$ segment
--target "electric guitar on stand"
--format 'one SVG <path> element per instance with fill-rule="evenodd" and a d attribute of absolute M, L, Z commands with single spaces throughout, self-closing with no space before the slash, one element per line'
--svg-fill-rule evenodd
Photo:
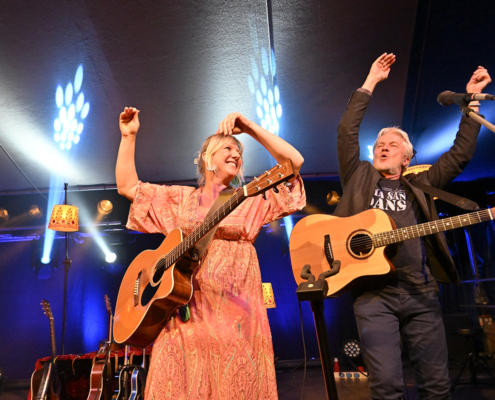
<path fill-rule="evenodd" d="M 187 237 L 183 237 L 182 231 L 178 228 L 170 232 L 157 250 L 147 250 L 138 255 L 128 268 L 122 281 L 117 300 L 114 325 L 114 336 L 117 343 L 124 343 L 143 348 L 148 347 L 156 338 L 171 316 L 175 309 L 188 303 L 192 296 L 192 275 L 199 263 L 199 255 L 195 245 L 248 197 L 256 196 L 281 183 L 290 179 L 294 176 L 291 159 L 286 159 L 234 193 L 224 204 L 205 218 L 204 222 Z"/>
<path fill-rule="evenodd" d="M 432 234 L 488 221 L 494 220 L 495 208 L 491 208 L 453 217 L 397 229 L 393 220 L 383 210 L 371 209 L 350 217 L 337 217 L 320 214 L 311 215 L 300 220 L 294 227 L 291 234 L 289 247 L 294 276 L 298 286 L 303 280 L 300 275 L 305 265 L 310 265 L 312 273 L 316 276 L 328 271 L 335 260 L 340 261 L 340 271 L 325 280 L 329 283 L 327 296 L 335 296 L 346 289 L 349 284 L 359 277 L 366 276 L 384 275 L 396 270 L 385 255 L 385 246 Z"/>
<path fill-rule="evenodd" d="M 56 348 L 55 335 L 54 320 L 50 305 L 48 301 L 42 300 L 41 306 L 42 304 L 44 311 L 48 318 L 50 323 L 51 355 L 51 359 L 43 364 L 43 368 L 35 371 L 32 375 L 31 380 L 31 400 L 59 400 L 60 396 L 61 385 L 58 374 L 55 362 L 56 354 Z"/>

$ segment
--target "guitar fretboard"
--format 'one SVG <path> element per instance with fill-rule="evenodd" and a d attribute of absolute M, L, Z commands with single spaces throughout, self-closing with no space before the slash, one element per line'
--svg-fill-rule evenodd
<path fill-rule="evenodd" d="M 55 334 L 54 319 L 52 318 L 50 318 L 50 327 L 51 345 L 52 359 L 55 359 L 56 355 L 56 349 Z"/>
<path fill-rule="evenodd" d="M 379 247 L 429 235 L 436 233 L 484 222 L 494 219 L 493 212 L 494 208 L 457 216 L 434 221 L 384 232 L 373 235 L 373 247 Z"/>
<path fill-rule="evenodd" d="M 246 197 L 241 189 L 234 193 L 232 197 L 203 221 L 203 223 L 192 231 L 185 239 L 157 263 L 157 269 L 163 268 L 166 270 L 176 263 L 179 259 L 195 245 L 197 241 L 207 234 L 212 228 L 223 220 L 234 209 L 246 199 Z"/>

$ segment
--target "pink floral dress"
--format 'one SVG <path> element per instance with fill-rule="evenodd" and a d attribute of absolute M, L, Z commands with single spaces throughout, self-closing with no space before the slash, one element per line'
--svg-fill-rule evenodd
<path fill-rule="evenodd" d="M 271 334 L 262 292 L 262 283 L 257 255 L 253 243 L 263 225 L 299 210 L 305 206 L 306 199 L 303 184 L 299 178 L 290 188 L 280 185 L 278 193 L 267 191 L 265 200 L 260 196 L 248 198 L 221 222 L 211 243 L 193 277 L 193 296 L 189 304 L 191 317 L 187 322 L 182 322 L 177 314 L 169 321 L 154 343 L 146 390 L 146 400 L 224 399 L 267 400 L 277 399 L 276 382 Z M 128 228 L 148 233 L 162 232 L 166 235 L 177 226 L 187 235 L 202 222 L 197 216 L 201 190 L 185 186 L 163 186 L 140 182 L 129 215 Z"/>

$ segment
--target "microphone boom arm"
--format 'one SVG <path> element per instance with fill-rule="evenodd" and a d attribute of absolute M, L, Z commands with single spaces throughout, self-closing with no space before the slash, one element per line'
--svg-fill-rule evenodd
<path fill-rule="evenodd" d="M 483 125 L 493 132 L 495 133 L 495 125 L 494 125 L 487 121 L 481 116 L 468 107 L 461 107 L 460 110 L 462 114 L 473 119 L 482 125 Z"/>

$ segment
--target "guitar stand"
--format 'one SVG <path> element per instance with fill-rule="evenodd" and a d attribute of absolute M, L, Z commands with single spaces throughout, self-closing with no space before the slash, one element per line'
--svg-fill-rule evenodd
<path fill-rule="evenodd" d="M 105 343 L 107 346 L 105 353 L 105 360 L 99 360 L 94 363 L 104 363 L 103 371 L 100 377 L 96 393 L 95 399 L 102 399 L 102 395 L 104 399 L 111 399 L 110 381 L 112 377 L 111 365 L 110 360 L 111 347 L 114 342 L 113 341 L 106 341 Z M 88 400 L 91 395 L 90 393 Z"/>
<path fill-rule="evenodd" d="M 328 400 L 338 400 L 333 367 L 334 365 L 330 349 L 326 327 L 324 313 L 324 300 L 326 299 L 328 291 L 328 284 L 325 279 L 339 272 L 340 268 L 340 261 L 331 260 L 331 270 L 320 274 L 317 281 L 315 281 L 315 276 L 311 273 L 311 269 L 310 265 L 305 265 L 301 273 L 301 277 L 308 280 L 299 285 L 296 292 L 299 301 L 310 301 L 312 311 L 314 315 L 315 325 L 323 373 Z"/>

